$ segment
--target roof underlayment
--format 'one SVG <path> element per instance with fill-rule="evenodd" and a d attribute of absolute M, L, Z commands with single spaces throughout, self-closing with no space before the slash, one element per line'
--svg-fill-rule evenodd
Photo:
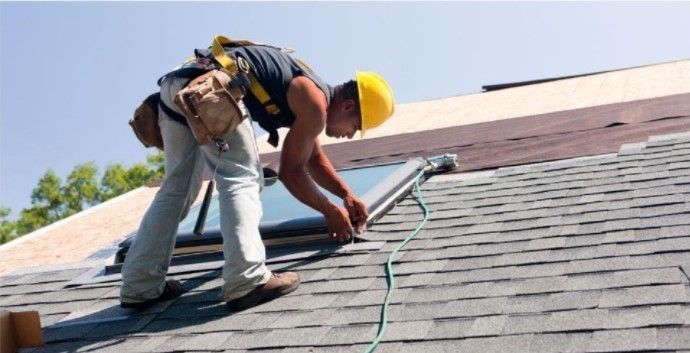
<path fill-rule="evenodd" d="M 675 351 L 690 350 L 690 131 L 680 134 L 650 138 L 648 142 L 622 146 L 618 153 L 517 166 L 478 173 L 433 177 L 421 187 L 433 217 L 416 240 L 411 241 L 395 263 L 398 287 L 393 295 L 388 332 L 377 352 L 534 351 L 631 351 L 652 350 Z M 0 277 L 0 306 L 12 310 L 39 309 L 49 347 L 30 352 L 94 351 L 103 352 L 242 351 L 263 352 L 360 352 L 375 336 L 386 285 L 383 268 L 387 255 L 419 222 L 422 213 L 409 196 L 366 232 L 366 238 L 386 241 L 382 251 L 271 265 L 273 270 L 289 269 L 300 272 L 304 283 L 293 294 L 240 313 L 229 313 L 219 300 L 220 269 L 176 275 L 190 291 L 178 299 L 137 314 L 118 308 L 118 281 L 65 289 L 63 285 L 89 268 Z"/>
<path fill-rule="evenodd" d="M 367 132 L 365 140 L 387 136 L 509 119 L 611 104 L 621 103 L 686 93 L 690 93 L 690 59 L 612 71 L 596 74 L 506 89 L 396 105 L 395 114 L 378 128 Z M 260 153 L 269 153 L 277 150 L 268 144 L 265 137 L 257 140 Z M 319 139 L 323 145 L 342 143 L 348 140 L 332 138 L 322 135 Z M 280 133 L 282 142 L 288 129 L 281 129 Z"/>

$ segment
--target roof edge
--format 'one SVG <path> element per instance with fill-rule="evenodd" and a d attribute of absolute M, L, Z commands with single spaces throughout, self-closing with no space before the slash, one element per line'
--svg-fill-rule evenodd
<path fill-rule="evenodd" d="M 131 196 L 136 192 L 141 192 L 149 186 L 143 186 L 132 190 L 82 211 L 76 213 L 70 216 L 49 224 L 22 236 L 16 238 L 4 244 L 0 245 L 0 253 L 7 251 L 17 246 L 41 236 L 43 234 L 70 222 L 74 221 L 106 207 L 110 207 L 113 203 L 118 203 Z"/>
<path fill-rule="evenodd" d="M 684 58 L 682 59 L 672 60 L 661 62 L 614 69 L 582 73 L 569 75 L 548 77 L 544 78 L 502 83 L 485 85 L 482 86 L 482 93 L 495 91 L 512 88 L 533 85 L 550 82 L 575 78 L 577 78 L 621 71 L 630 70 L 660 65 L 663 65 L 690 60 L 690 58 Z"/>
<path fill-rule="evenodd" d="M 653 63 L 621 68 L 585 73 L 562 76 L 549 77 L 515 82 L 513 83 L 528 82 L 533 82 L 535 83 L 511 87 L 508 88 L 515 88 L 523 86 L 540 84 L 588 76 L 593 76 L 607 73 L 624 71 L 669 64 L 687 61 L 690 61 L 690 57 L 679 59 Z M 490 91 L 480 91 L 434 98 L 430 99 L 413 101 L 409 102 L 401 103 L 398 105 L 403 105 L 437 101 L 446 99 L 490 93 L 498 90 L 492 90 Z M 510 84 L 511 82 L 507 83 L 487 85 L 489 86 L 496 85 Z"/>

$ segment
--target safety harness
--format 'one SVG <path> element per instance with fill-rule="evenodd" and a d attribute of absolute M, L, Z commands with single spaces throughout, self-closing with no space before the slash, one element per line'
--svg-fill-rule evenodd
<path fill-rule="evenodd" d="M 259 45 L 270 46 L 246 40 L 232 40 L 224 36 L 215 36 L 209 49 L 211 51 L 199 50 L 195 50 L 195 54 L 179 65 L 177 69 L 162 77 L 158 81 L 159 86 L 163 79 L 168 75 L 190 79 L 190 80 L 201 75 L 210 70 L 215 68 L 214 63 L 203 60 L 211 58 L 224 69 L 237 76 L 238 78 L 234 85 L 241 85 L 250 91 L 266 110 L 269 116 L 279 116 L 281 113 L 280 108 L 274 102 L 253 71 L 249 62 L 241 57 L 234 59 L 227 54 L 224 47 L 234 47 Z M 161 109 L 168 115 L 177 120 L 184 121 L 184 117 L 166 105 L 161 100 L 160 105 Z M 302 62 L 298 61 L 301 65 L 310 70 L 308 66 Z M 290 51 L 289 49 L 274 47 L 274 48 L 285 51 Z"/>
<path fill-rule="evenodd" d="M 262 45 L 246 40 L 240 40 L 234 41 L 226 37 L 218 35 L 214 37 L 211 47 L 211 52 L 215 60 L 225 69 L 233 73 L 245 72 L 249 77 L 249 89 L 252 93 L 261 103 L 270 115 L 280 115 L 280 108 L 275 104 L 266 90 L 261 84 L 247 61 L 240 58 L 235 60 L 226 54 L 224 46 L 232 47 L 239 46 Z"/>

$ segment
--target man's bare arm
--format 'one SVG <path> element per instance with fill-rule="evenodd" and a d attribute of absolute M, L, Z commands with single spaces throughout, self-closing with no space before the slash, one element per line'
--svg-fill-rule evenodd
<path fill-rule="evenodd" d="M 352 194 L 352 191 L 343 179 L 338 174 L 319 143 L 318 139 L 315 139 L 311 155 L 307 164 L 307 168 L 314 181 L 319 185 L 342 199 L 351 194 Z"/>
<path fill-rule="evenodd" d="M 358 233 L 363 233 L 368 216 L 368 211 L 367 207 L 354 193 L 347 184 L 338 174 L 319 143 L 318 139 L 315 139 L 311 157 L 307 164 L 307 168 L 315 182 L 319 185 L 342 199 L 345 207 L 349 215 L 350 221 Z"/>
<path fill-rule="evenodd" d="M 279 174 L 279 178 L 290 192 L 300 201 L 322 213 L 326 218 L 329 228 L 329 232 L 340 240 L 346 240 L 351 234 L 351 226 L 347 211 L 332 203 L 326 196 L 321 193 L 312 179 L 307 173 L 306 166 L 312 154 L 315 140 L 325 126 L 327 113 L 327 103 L 324 93 L 309 79 L 305 77 L 296 77 L 291 84 L 287 95 L 289 107 L 295 115 L 295 121 L 285 139 L 281 155 Z"/>

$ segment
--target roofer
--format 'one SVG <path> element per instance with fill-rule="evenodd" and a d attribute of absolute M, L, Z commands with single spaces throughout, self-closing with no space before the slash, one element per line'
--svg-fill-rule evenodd
<path fill-rule="evenodd" d="M 343 242 L 351 237 L 353 231 L 362 232 L 368 215 L 367 207 L 337 173 L 319 143 L 318 136 L 324 129 L 327 136 L 339 138 L 352 138 L 358 130 L 363 134 L 369 129 L 379 126 L 394 112 L 393 92 L 383 77 L 371 72 L 357 72 L 355 79 L 336 86 L 329 86 L 305 64 L 279 48 L 245 42 L 233 42 L 219 35 L 210 50 L 196 49 L 194 57 L 179 68 L 161 77 L 159 123 L 165 154 L 165 178 L 144 217 L 123 264 L 120 300 L 123 307 L 142 309 L 160 301 L 172 299 L 182 294 L 183 290 L 179 281 L 165 279 L 174 248 L 179 223 L 186 215 L 201 187 L 204 163 L 212 170 L 217 184 L 224 258 L 222 298 L 231 310 L 241 310 L 294 291 L 300 283 L 299 275 L 293 272 L 273 273 L 265 265 L 265 250 L 259 231 L 259 224 L 262 212 L 259 194 L 264 183 L 251 121 L 255 121 L 269 133 L 269 144 L 278 145 L 278 127 L 289 127 L 280 156 L 279 179 L 298 200 L 323 214 L 331 237 Z M 220 141 L 199 144 L 175 97 L 193 78 L 227 63 L 245 68 L 249 80 L 242 86 L 246 92 L 239 104 L 244 115 L 252 118 L 243 120 Z M 318 190 L 317 184 L 343 199 L 343 206 L 334 204 Z M 219 144 L 227 143 L 227 150 L 220 152 Z"/>

